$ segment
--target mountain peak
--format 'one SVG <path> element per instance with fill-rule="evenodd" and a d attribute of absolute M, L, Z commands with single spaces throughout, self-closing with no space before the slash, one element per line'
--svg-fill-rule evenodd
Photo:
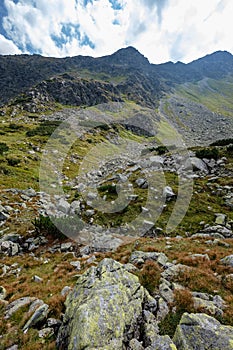
<path fill-rule="evenodd" d="M 126 65 L 134 67 L 142 68 L 146 66 L 150 65 L 149 60 L 143 55 L 135 48 L 131 46 L 128 46 L 128 47 L 120 49 L 111 55 L 104 57 L 110 59 L 112 64 L 122 65 Z"/>

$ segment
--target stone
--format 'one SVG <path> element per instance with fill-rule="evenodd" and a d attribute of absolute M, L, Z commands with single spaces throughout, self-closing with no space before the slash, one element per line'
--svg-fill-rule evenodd
<path fill-rule="evenodd" d="M 9 318 L 22 307 L 23 307 L 30 304 L 37 299 L 33 297 L 23 297 L 21 298 L 16 300 L 7 305 L 5 312 L 5 319 L 7 319 Z"/>
<path fill-rule="evenodd" d="M 5 213 L 1 212 L 0 213 L 0 221 L 3 221 L 8 220 L 6 219 L 10 216 Z"/>
<path fill-rule="evenodd" d="M 135 264 L 141 264 L 145 262 L 147 260 L 152 260 L 158 262 L 158 264 L 163 265 L 161 266 L 166 266 L 168 260 L 167 256 L 163 253 L 157 252 L 148 252 L 138 251 L 134 251 L 131 255 L 129 261 L 130 263 Z"/>
<path fill-rule="evenodd" d="M 19 350 L 18 345 L 16 345 L 16 344 L 6 349 L 7 350 L 18 350 L 18 348 Z"/>
<path fill-rule="evenodd" d="M 151 162 L 151 166 L 156 166 L 165 164 L 164 163 L 164 158 L 160 156 L 152 156 L 149 158 L 150 164 Z"/>
<path fill-rule="evenodd" d="M 63 296 L 67 296 L 70 292 L 72 289 L 71 287 L 67 286 L 66 286 L 62 289 L 61 294 Z"/>
<path fill-rule="evenodd" d="M 6 255 L 10 256 L 14 256 L 18 254 L 19 252 L 19 245 L 16 243 L 14 243 L 10 241 L 4 241 L 0 243 L 0 251 L 5 253 Z"/>
<path fill-rule="evenodd" d="M 129 347 L 129 350 L 144 350 L 144 348 L 141 343 L 141 341 L 140 343 L 137 339 L 133 338 L 135 339 L 130 340 L 129 345 L 130 349 Z"/>
<path fill-rule="evenodd" d="M 190 157 L 191 164 L 192 164 L 194 172 L 196 170 L 198 170 L 206 174 L 210 173 L 209 172 L 208 168 L 205 162 L 200 159 L 196 157 Z"/>
<path fill-rule="evenodd" d="M 22 236 L 18 234 L 14 233 L 11 233 L 3 235 L 0 239 L 0 242 L 6 241 L 10 241 L 14 243 L 20 243 L 20 242 L 22 238 Z"/>
<path fill-rule="evenodd" d="M 64 198 L 60 198 L 60 199 L 57 204 L 57 210 L 60 211 L 65 214 L 69 214 L 68 213 L 70 209 L 70 205 Z"/>
<path fill-rule="evenodd" d="M 66 252 L 71 250 L 73 244 L 71 243 L 73 242 L 68 242 L 66 243 L 62 243 L 61 246 L 61 252 Z"/>
<path fill-rule="evenodd" d="M 220 264 L 221 263 L 228 266 L 233 267 L 233 255 L 229 255 L 225 257 L 220 260 Z"/>
<path fill-rule="evenodd" d="M 201 313 L 192 314 L 184 313 L 181 319 L 179 324 L 176 329 L 174 336 L 173 341 L 179 350 L 205 350 L 209 349 L 218 350 L 222 349 L 227 350 L 233 350 L 233 327 L 229 326 L 224 326 L 218 321 L 214 318 L 205 314 Z"/>
<path fill-rule="evenodd" d="M 81 265 L 80 261 L 71 261 L 70 264 L 75 267 L 76 270 L 81 270 Z"/>
<path fill-rule="evenodd" d="M 159 288 L 159 293 L 168 304 L 171 304 L 174 300 L 174 294 L 172 290 L 167 283 L 163 282 L 164 283 L 160 283 Z"/>
<path fill-rule="evenodd" d="M 0 301 L 5 299 L 7 294 L 7 293 L 6 289 L 2 286 L 0 286 Z"/>
<path fill-rule="evenodd" d="M 71 202 L 70 207 L 70 211 L 68 212 L 72 215 L 81 213 L 80 212 L 80 201 L 74 200 L 76 201 Z"/>
<path fill-rule="evenodd" d="M 54 331 L 53 328 L 48 327 L 46 328 L 41 329 L 38 333 L 39 338 L 49 338 L 53 336 L 54 335 Z"/>
<path fill-rule="evenodd" d="M 225 225 L 226 223 L 227 216 L 225 214 L 217 213 L 214 215 L 216 216 L 215 221 L 216 224 L 219 225 Z"/>
<path fill-rule="evenodd" d="M 43 279 L 40 277 L 36 275 L 34 275 L 32 279 L 34 280 L 32 281 L 39 283 L 43 282 Z"/>
<path fill-rule="evenodd" d="M 36 192 L 33 188 L 29 188 L 25 190 L 22 190 L 22 193 L 28 197 L 34 197 L 38 194 Z"/>
<path fill-rule="evenodd" d="M 58 330 L 62 323 L 59 319 L 52 318 L 48 318 L 47 321 L 47 325 L 48 327 L 53 329 L 56 334 Z"/>
<path fill-rule="evenodd" d="M 211 301 L 196 297 L 193 297 L 194 307 L 195 310 L 205 312 L 212 316 L 221 316 L 223 315 L 223 311 L 219 308 L 217 307 L 213 301 Z"/>
<path fill-rule="evenodd" d="M 157 322 L 159 322 L 163 320 L 168 314 L 169 313 L 169 309 L 168 305 L 165 300 L 161 297 L 160 297 L 158 301 L 158 308 L 157 312 L 156 317 Z"/>
<path fill-rule="evenodd" d="M 38 325 L 39 324 L 45 321 L 47 317 L 49 310 L 49 306 L 45 303 L 42 305 L 37 309 L 26 323 L 23 328 L 24 333 L 25 333 L 29 330 L 28 329 Z"/>
<path fill-rule="evenodd" d="M 91 250 L 90 251 L 90 246 L 88 245 L 84 245 L 86 246 L 81 247 L 79 251 L 81 256 L 89 255 Z"/>
<path fill-rule="evenodd" d="M 175 198 L 176 196 L 176 194 L 175 194 L 170 186 L 165 186 L 163 190 L 163 197 L 165 197 L 166 201 L 169 201 Z"/>
<path fill-rule="evenodd" d="M 88 217 L 90 217 L 94 215 L 95 213 L 96 212 L 92 209 L 89 209 L 85 211 L 85 215 Z"/>
<path fill-rule="evenodd" d="M 175 264 L 177 265 L 172 265 L 166 269 L 166 270 L 161 273 L 161 277 L 169 281 L 172 281 L 179 273 L 187 271 L 187 272 L 191 270 L 191 267 L 181 264 Z"/>
<path fill-rule="evenodd" d="M 138 277 L 130 273 L 119 263 L 111 259 L 106 258 L 100 262 L 97 267 L 91 267 L 79 277 L 76 285 L 73 290 L 66 299 L 66 312 L 63 319 L 63 323 L 59 330 L 57 341 L 57 345 L 58 349 L 80 350 L 85 348 L 87 350 L 95 349 L 116 350 L 122 350 L 123 346 L 123 342 L 128 342 L 139 334 L 140 328 L 137 321 L 141 317 L 145 291 L 139 282 Z"/>
<path fill-rule="evenodd" d="M 177 348 L 174 343 L 168 335 L 162 336 L 157 335 L 156 340 L 152 342 L 152 344 L 148 347 L 145 348 L 145 350 L 177 350 Z"/>
<path fill-rule="evenodd" d="M 146 179 L 142 178 L 138 178 L 135 182 L 138 186 L 139 187 L 143 189 L 149 188 L 148 187 L 148 183 Z"/>

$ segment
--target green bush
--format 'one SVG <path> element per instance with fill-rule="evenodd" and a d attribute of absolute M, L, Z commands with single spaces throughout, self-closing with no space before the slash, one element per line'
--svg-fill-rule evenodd
<path fill-rule="evenodd" d="M 229 139 L 224 139 L 218 140 L 210 144 L 210 146 L 225 146 L 233 143 L 233 139 L 231 138 L 227 138 Z"/>
<path fill-rule="evenodd" d="M 203 159 L 204 158 L 209 159 L 213 159 L 217 160 L 219 157 L 219 152 L 217 148 L 202 148 L 204 149 L 197 150 L 196 153 L 196 157 Z"/>
<path fill-rule="evenodd" d="M 8 165 L 12 166 L 16 166 L 20 163 L 20 159 L 16 158 L 10 158 L 12 157 L 8 158 L 7 157 L 7 161 Z"/>
<path fill-rule="evenodd" d="M 227 148 L 227 152 L 228 154 L 233 155 L 233 144 L 230 144 Z"/>
<path fill-rule="evenodd" d="M 26 136 L 31 137 L 36 135 L 43 136 L 50 136 L 60 124 L 62 122 L 58 121 L 45 121 L 40 124 L 40 125 L 33 129 L 26 132 Z"/>
<path fill-rule="evenodd" d="M 0 155 L 3 155 L 3 153 L 8 151 L 9 149 L 9 147 L 5 144 L 7 143 L 0 142 Z"/>
<path fill-rule="evenodd" d="M 46 235 L 46 236 L 50 235 L 54 238 L 64 239 L 68 237 L 63 233 L 66 232 L 71 236 L 78 235 L 78 232 L 83 228 L 83 224 L 79 217 L 75 216 L 73 217 L 69 216 L 65 217 L 57 217 L 53 216 L 49 217 L 49 216 L 40 215 L 39 217 L 34 220 L 33 224 L 37 233 L 40 234 Z"/>

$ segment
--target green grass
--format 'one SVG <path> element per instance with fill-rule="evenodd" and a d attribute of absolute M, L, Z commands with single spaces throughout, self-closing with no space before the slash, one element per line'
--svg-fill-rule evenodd
<path fill-rule="evenodd" d="M 204 105 L 213 112 L 222 114 L 226 116 L 233 116 L 233 103 L 232 99 L 233 91 L 233 77 L 230 76 L 226 78 L 221 80 L 206 79 L 195 83 L 186 83 L 185 85 L 181 85 L 177 86 L 175 91 L 182 97 L 190 99 L 194 102 L 200 103 Z"/>

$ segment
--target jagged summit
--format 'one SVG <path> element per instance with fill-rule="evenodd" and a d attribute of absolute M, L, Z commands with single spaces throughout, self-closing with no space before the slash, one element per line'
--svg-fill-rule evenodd
<path fill-rule="evenodd" d="M 124 65 L 143 68 L 142 67 L 150 65 L 150 63 L 148 59 L 143 55 L 135 48 L 131 46 L 127 46 L 129 47 L 119 49 L 114 53 L 110 55 L 103 57 L 103 59 L 111 60 L 111 64 Z"/>

